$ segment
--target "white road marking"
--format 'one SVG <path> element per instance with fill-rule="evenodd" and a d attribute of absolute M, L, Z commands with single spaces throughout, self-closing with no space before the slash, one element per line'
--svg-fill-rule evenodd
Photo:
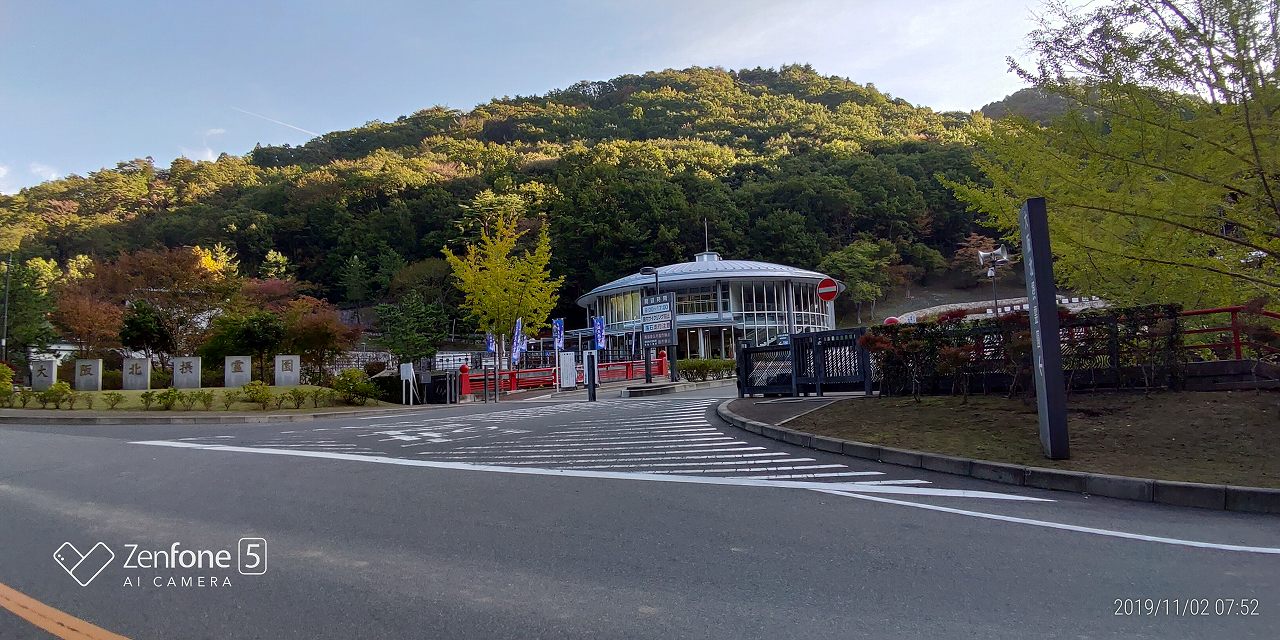
<path fill-rule="evenodd" d="M 760 479 L 788 479 L 811 478 L 845 477 L 850 476 L 884 475 L 882 472 L 873 472 L 859 471 L 857 472 L 842 472 L 820 473 L 794 474 L 771 475 L 765 476 L 752 476 Z M 861 483 L 851 483 L 854 484 L 863 484 Z"/>
<path fill-rule="evenodd" d="M 734 441 L 730 442 L 715 442 L 695 444 L 676 444 L 648 445 L 645 449 L 691 449 L 720 446 L 737 445 L 744 445 L 748 443 L 741 441 Z M 576 451 L 623 451 L 634 450 L 634 447 L 595 447 L 585 448 L 576 449 Z M 512 449 L 504 451 L 504 453 L 537 453 L 542 451 L 542 449 L 534 449 L 523 448 L 519 449 Z"/>
<path fill-rule="evenodd" d="M 820 465 L 782 466 L 776 467 L 756 468 L 714 469 L 678 470 L 663 470 L 653 471 L 653 473 L 668 473 L 673 474 L 696 473 L 717 473 L 750 472 L 793 471 L 801 470 L 843 468 L 848 468 L 841 464 L 822 464 Z M 870 472 L 854 472 L 860 475 L 866 474 Z"/>
<path fill-rule="evenodd" d="M 600 465 L 586 465 L 570 463 L 556 463 L 565 464 L 580 469 L 611 468 L 633 468 L 710 466 L 717 465 L 746 465 L 809 462 L 816 461 L 811 458 L 790 458 L 786 459 L 771 459 L 746 461 L 740 460 L 721 462 L 684 462 L 662 463 L 624 464 Z M 726 472 L 735 470 L 712 469 L 708 472 Z M 772 469 L 757 469 L 752 470 L 768 471 Z"/>
<path fill-rule="evenodd" d="M 1214 543 L 1141 534 L 1011 516 L 953 508 L 866 495 L 834 488 L 811 488 L 810 490 L 853 498 L 992 520 L 1127 539 L 1198 548 L 1276 555 L 1280 555 L 1280 548 Z"/>
<path fill-rule="evenodd" d="M 640 451 L 609 453 L 573 453 L 547 454 L 540 452 L 509 456 L 514 459 L 555 458 L 577 458 L 615 456 L 641 456 L 663 454 L 678 454 L 679 452 L 647 451 Z M 420 452 L 420 455 L 428 455 L 476 458 L 474 457 L 490 458 L 492 454 L 449 452 Z M 749 451 L 762 451 L 765 447 L 741 447 L 722 449 L 696 449 L 696 453 L 730 452 Z M 769 453 L 767 454 L 743 454 L 746 455 L 788 455 L 783 453 Z M 678 456 L 682 457 L 711 457 L 709 456 Z"/>
<path fill-rule="evenodd" d="M 840 489 L 851 492 L 973 498 L 1033 502 L 1053 502 L 1047 499 L 993 492 L 912 487 L 861 485 L 854 483 L 819 483 L 784 480 L 768 480 L 750 477 L 717 477 L 658 474 L 653 473 L 512 467 L 445 461 L 422 460 L 329 451 L 315 451 L 191 443 L 172 441 L 135 441 L 130 444 L 192 449 L 206 451 L 290 456 L 416 467 L 489 472 L 523 475 L 629 480 L 674 483 L 829 490 Z"/>
<path fill-rule="evenodd" d="M 462 450 L 482 450 L 503 449 L 514 446 L 529 448 L 559 448 L 569 446 L 574 446 L 576 442 L 586 446 L 605 446 L 643 444 L 667 444 L 675 442 L 697 442 L 717 440 L 732 440 L 732 437 L 723 435 L 708 435 L 697 434 L 690 436 L 682 436 L 678 438 L 670 439 L 636 440 L 607 441 L 599 442 L 574 440 L 563 443 L 541 444 L 531 444 L 522 440 L 518 442 L 495 445 L 470 445 L 457 447 Z M 643 436 L 631 436 L 634 438 Z"/>

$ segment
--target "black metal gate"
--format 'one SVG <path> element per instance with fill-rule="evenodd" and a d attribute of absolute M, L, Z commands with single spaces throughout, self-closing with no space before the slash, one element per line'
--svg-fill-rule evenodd
<path fill-rule="evenodd" d="M 828 391 L 862 391 L 869 394 L 873 388 L 873 375 L 869 353 L 857 343 L 866 331 L 865 327 L 808 333 L 792 334 L 789 345 L 776 345 L 753 347 L 740 343 L 737 354 L 739 395 L 770 394 L 795 396 L 812 393 L 820 395 Z"/>

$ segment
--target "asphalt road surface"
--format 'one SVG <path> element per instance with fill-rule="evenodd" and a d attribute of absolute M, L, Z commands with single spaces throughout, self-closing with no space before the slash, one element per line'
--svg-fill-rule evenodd
<path fill-rule="evenodd" d="M 713 407 L 730 388 L 649 399 L 607 399 L 591 404 L 570 398 L 431 409 L 408 415 L 304 423 L 146 426 L 0 426 L 0 638 L 459 638 L 1280 638 L 1280 517 L 1166 507 L 1022 488 L 839 457 L 763 439 L 719 422 Z"/>

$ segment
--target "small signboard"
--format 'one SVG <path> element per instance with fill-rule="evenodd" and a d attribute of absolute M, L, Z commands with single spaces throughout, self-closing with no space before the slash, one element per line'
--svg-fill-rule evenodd
<path fill-rule="evenodd" d="M 838 284 L 834 279 L 827 277 L 820 281 L 817 287 L 817 294 L 820 299 L 824 301 L 831 301 L 835 299 L 839 291 Z"/>
<path fill-rule="evenodd" d="M 642 323 L 641 344 L 642 348 L 650 348 L 667 346 L 677 344 L 675 321 L 675 293 L 667 293 L 654 296 L 645 296 L 642 300 Z"/>

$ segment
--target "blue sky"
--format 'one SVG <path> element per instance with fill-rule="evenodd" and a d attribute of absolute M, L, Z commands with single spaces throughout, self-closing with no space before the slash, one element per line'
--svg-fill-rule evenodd
<path fill-rule="evenodd" d="M 301 144 L 318 133 L 389 119 L 437 104 L 466 110 L 495 96 L 537 94 L 582 80 L 604 80 L 621 74 L 698 65 L 737 68 L 808 62 L 823 74 L 847 76 L 916 103 L 940 109 L 975 109 L 1022 86 L 1007 70 L 1005 55 L 1019 55 L 1032 24 L 1033 0 L 791 0 L 497 1 L 411 2 L 263 1 L 172 2 L 98 1 L 28 2 L 0 0 L 0 193 L 72 173 L 82 173 L 148 154 L 163 166 L 179 155 L 200 159 L 247 152 L 256 144 Z"/>

